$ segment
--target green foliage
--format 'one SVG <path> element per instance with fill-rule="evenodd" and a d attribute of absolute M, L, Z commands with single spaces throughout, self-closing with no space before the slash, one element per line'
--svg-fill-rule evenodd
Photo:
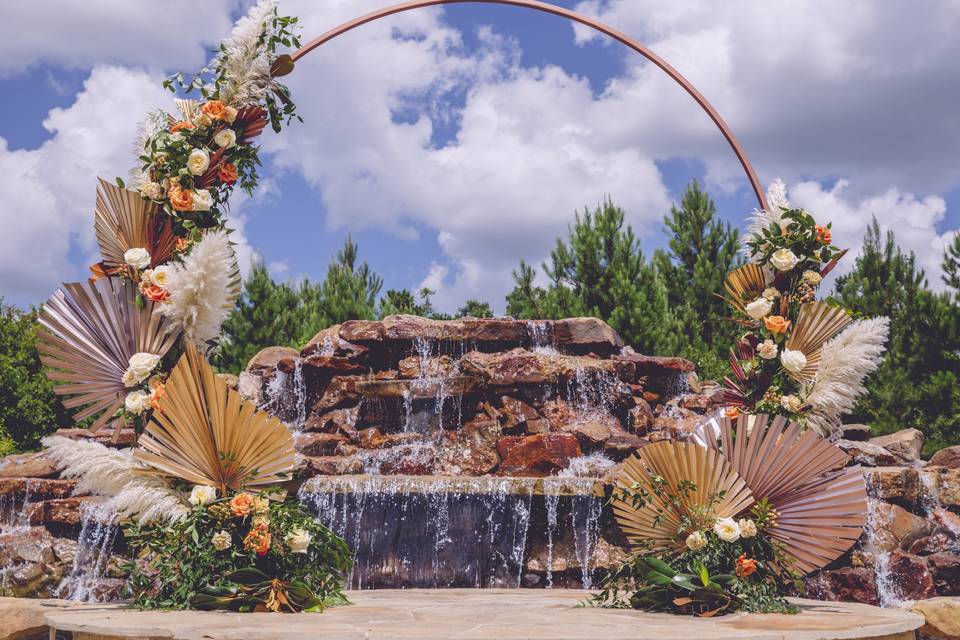
<path fill-rule="evenodd" d="M 569 227 L 566 240 L 558 238 L 551 255 L 551 263 L 542 265 L 550 284 L 545 288 L 535 285 L 536 271 L 523 261 L 514 273 L 515 287 L 507 296 L 508 314 L 520 318 L 560 318 L 574 316 L 596 316 L 605 320 L 620 333 L 626 342 L 647 353 L 668 353 L 676 350 L 678 326 L 669 305 L 667 288 L 655 265 L 647 263 L 631 227 L 625 224 L 625 212 L 608 200 L 591 212 L 576 215 L 574 224 Z"/>
<path fill-rule="evenodd" d="M 942 277 L 944 283 L 954 291 L 955 296 L 960 300 L 960 232 L 955 233 L 951 242 L 947 247 L 944 253 L 942 264 L 944 274 Z"/>
<path fill-rule="evenodd" d="M 37 447 L 42 437 L 69 423 L 69 418 L 64 408 L 53 392 L 53 383 L 45 376 L 36 347 L 37 310 L 26 312 L 12 306 L 4 305 L 0 298 L 0 456 L 19 450 L 29 450 Z"/>
<path fill-rule="evenodd" d="M 344 576 L 351 566 L 351 554 L 345 542 L 317 521 L 292 498 L 284 501 L 271 501 L 267 511 L 239 518 L 233 515 L 226 499 L 195 507 L 183 521 L 171 525 L 127 526 L 123 531 L 133 557 L 127 568 L 130 576 L 128 584 L 133 606 L 146 609 L 225 608 L 248 610 L 267 603 L 258 586 L 260 575 L 268 581 L 279 580 L 293 606 L 321 609 L 325 606 L 346 601 L 342 592 Z M 243 542 L 259 525 L 270 533 L 269 550 L 261 554 Z M 299 529 L 312 537 L 304 553 L 295 553 L 286 537 Z M 219 551 L 213 543 L 214 534 L 225 531 L 230 537 L 230 547 Z"/>
<path fill-rule="evenodd" d="M 473 299 L 469 299 L 457 310 L 456 317 L 492 318 L 494 314 L 489 303 Z"/>
<path fill-rule="evenodd" d="M 317 319 L 321 321 L 319 328 L 353 319 L 374 319 L 377 314 L 377 300 L 383 285 L 382 278 L 375 274 L 366 262 L 358 264 L 358 245 L 348 236 L 343 247 L 329 267 L 315 304 Z M 312 333 L 306 339 L 312 337 Z"/>
<path fill-rule="evenodd" d="M 887 353 L 880 367 L 867 381 L 868 395 L 863 398 L 851 419 L 867 422 L 879 435 L 914 426 L 923 431 L 926 438 L 925 452 L 929 454 L 944 446 L 960 443 L 960 307 L 948 293 L 937 294 L 929 291 L 924 271 L 917 266 L 914 254 L 904 254 L 897 245 L 892 230 L 882 237 L 876 219 L 866 232 L 863 249 L 852 272 L 836 280 L 836 296 L 846 307 L 863 316 L 889 316 L 891 323 Z"/>

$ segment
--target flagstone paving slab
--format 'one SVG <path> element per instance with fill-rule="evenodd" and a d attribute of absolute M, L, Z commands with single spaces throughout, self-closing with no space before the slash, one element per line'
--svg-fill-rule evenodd
<path fill-rule="evenodd" d="M 904 640 L 914 638 L 914 631 L 924 623 L 922 616 L 898 609 L 883 609 L 861 604 L 795 600 L 803 611 L 797 615 L 734 614 L 709 620 L 632 611 L 578 607 L 589 592 L 574 590 L 444 590 L 401 590 L 355 591 L 348 593 L 353 605 L 330 609 L 324 614 L 240 614 L 221 612 L 151 612 L 128 610 L 121 605 L 80 605 L 44 614 L 48 625 L 59 632 L 71 632 L 73 640 L 153 639 L 204 640 L 328 639 L 423 640 L 447 639 L 466 640 L 642 640 L 646 638 L 661 640 L 735 639 L 756 640 Z"/>

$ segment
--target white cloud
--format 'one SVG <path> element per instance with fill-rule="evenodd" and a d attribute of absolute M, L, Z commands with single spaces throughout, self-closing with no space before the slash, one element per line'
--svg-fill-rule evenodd
<path fill-rule="evenodd" d="M 230 10 L 237 4 L 235 0 L 166 0 L 162 2 L 131 2 L 127 0 L 86 0 L 82 2 L 65 2 L 58 0 L 29 0 L 4 2 L 0 22 L 0 76 L 19 73 L 38 63 L 46 63 L 68 68 L 85 69 L 101 64 L 141 65 L 153 68 L 190 70 L 201 67 L 209 57 L 209 45 L 228 33 L 231 25 Z"/>

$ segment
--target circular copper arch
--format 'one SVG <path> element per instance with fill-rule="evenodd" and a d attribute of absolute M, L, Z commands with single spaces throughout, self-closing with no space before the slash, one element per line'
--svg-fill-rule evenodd
<path fill-rule="evenodd" d="M 644 45 L 621 32 L 599 21 L 574 11 L 537 0 L 412 0 L 374 11 L 344 23 L 311 40 L 290 56 L 294 62 L 325 43 L 364 24 L 401 12 L 438 5 L 476 3 L 508 5 L 526 8 L 560 16 L 592 28 L 620 42 L 643 56 L 662 70 L 692 96 L 719 129 L 733 150 L 746 173 L 761 209 L 767 209 L 766 197 L 756 173 L 745 151 L 725 121 L 703 95 L 673 67 Z"/>

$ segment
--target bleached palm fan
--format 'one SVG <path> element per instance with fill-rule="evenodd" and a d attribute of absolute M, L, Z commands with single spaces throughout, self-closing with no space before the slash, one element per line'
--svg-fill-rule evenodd
<path fill-rule="evenodd" d="M 799 351 L 805 355 L 807 364 L 799 373 L 787 372 L 800 383 L 813 381 L 821 361 L 823 344 L 834 337 L 852 321 L 852 317 L 845 309 L 818 301 L 803 304 L 800 308 L 796 324 L 785 344 L 787 349 Z"/>
<path fill-rule="evenodd" d="M 192 483 L 216 487 L 222 496 L 228 490 L 274 484 L 287 479 L 294 466 L 295 456 L 292 435 L 279 420 L 259 410 L 220 379 L 196 348 L 188 342 L 184 353 L 168 379 L 160 404 L 139 440 L 134 458 L 149 467 L 141 473 L 182 479 Z"/>
<path fill-rule="evenodd" d="M 724 288 L 728 296 L 722 298 L 737 310 L 745 313 L 745 306 L 760 297 L 766 287 L 766 280 L 761 266 L 754 263 L 747 263 L 729 273 L 724 282 Z"/>
<path fill-rule="evenodd" d="M 95 231 L 103 262 L 104 272 L 111 273 L 125 266 L 124 253 L 130 248 L 145 248 L 151 256 L 151 266 L 156 266 L 169 260 L 173 252 L 176 240 L 169 217 L 163 215 L 160 207 L 151 201 L 145 199 L 135 192 L 116 186 L 98 177 L 99 182 L 96 195 L 95 222 Z"/>
<path fill-rule="evenodd" d="M 861 535 L 867 512 L 867 496 L 864 478 L 860 467 L 844 468 L 848 455 L 810 430 L 803 431 L 799 425 L 780 415 L 772 420 L 767 415 L 743 416 L 735 424 L 728 418 L 714 418 L 698 430 L 695 438 L 709 450 L 720 451 L 758 499 L 767 498 L 778 513 L 776 524 L 769 532 L 772 537 L 784 543 L 786 553 L 794 559 L 797 571 L 809 572 L 826 565 L 849 549 Z"/>
<path fill-rule="evenodd" d="M 638 508 L 629 502 L 619 499 L 614 501 L 614 513 L 627 538 L 634 544 L 649 550 L 680 550 L 689 531 L 684 531 L 681 522 L 684 515 L 695 515 L 698 510 L 711 507 L 710 502 L 717 498 L 712 507 L 712 515 L 719 518 L 732 517 L 751 506 L 755 500 L 750 490 L 728 461 L 715 449 L 701 447 L 689 442 L 664 442 L 650 444 L 625 462 L 618 480 L 618 490 L 631 489 L 635 483 L 651 495 L 649 504 Z M 682 504 L 675 507 L 668 506 L 666 500 L 654 493 L 653 478 L 658 476 L 665 480 L 667 491 L 678 497 Z M 689 481 L 695 484 L 695 490 L 685 493 L 677 488 L 682 481 Z"/>
<path fill-rule="evenodd" d="M 58 395 L 71 396 L 62 402 L 66 408 L 85 407 L 74 416 L 77 421 L 93 416 L 99 416 L 90 426 L 94 430 L 103 426 L 123 404 L 127 390 L 121 379 L 129 364 L 129 358 L 140 351 L 162 356 L 175 344 L 180 334 L 179 328 L 154 311 L 154 304 L 146 300 L 141 307 L 136 304 L 137 287 L 129 281 L 117 278 L 102 278 L 94 282 L 64 284 L 44 305 L 39 315 L 38 348 L 47 375 L 55 384 L 54 390 Z"/>

